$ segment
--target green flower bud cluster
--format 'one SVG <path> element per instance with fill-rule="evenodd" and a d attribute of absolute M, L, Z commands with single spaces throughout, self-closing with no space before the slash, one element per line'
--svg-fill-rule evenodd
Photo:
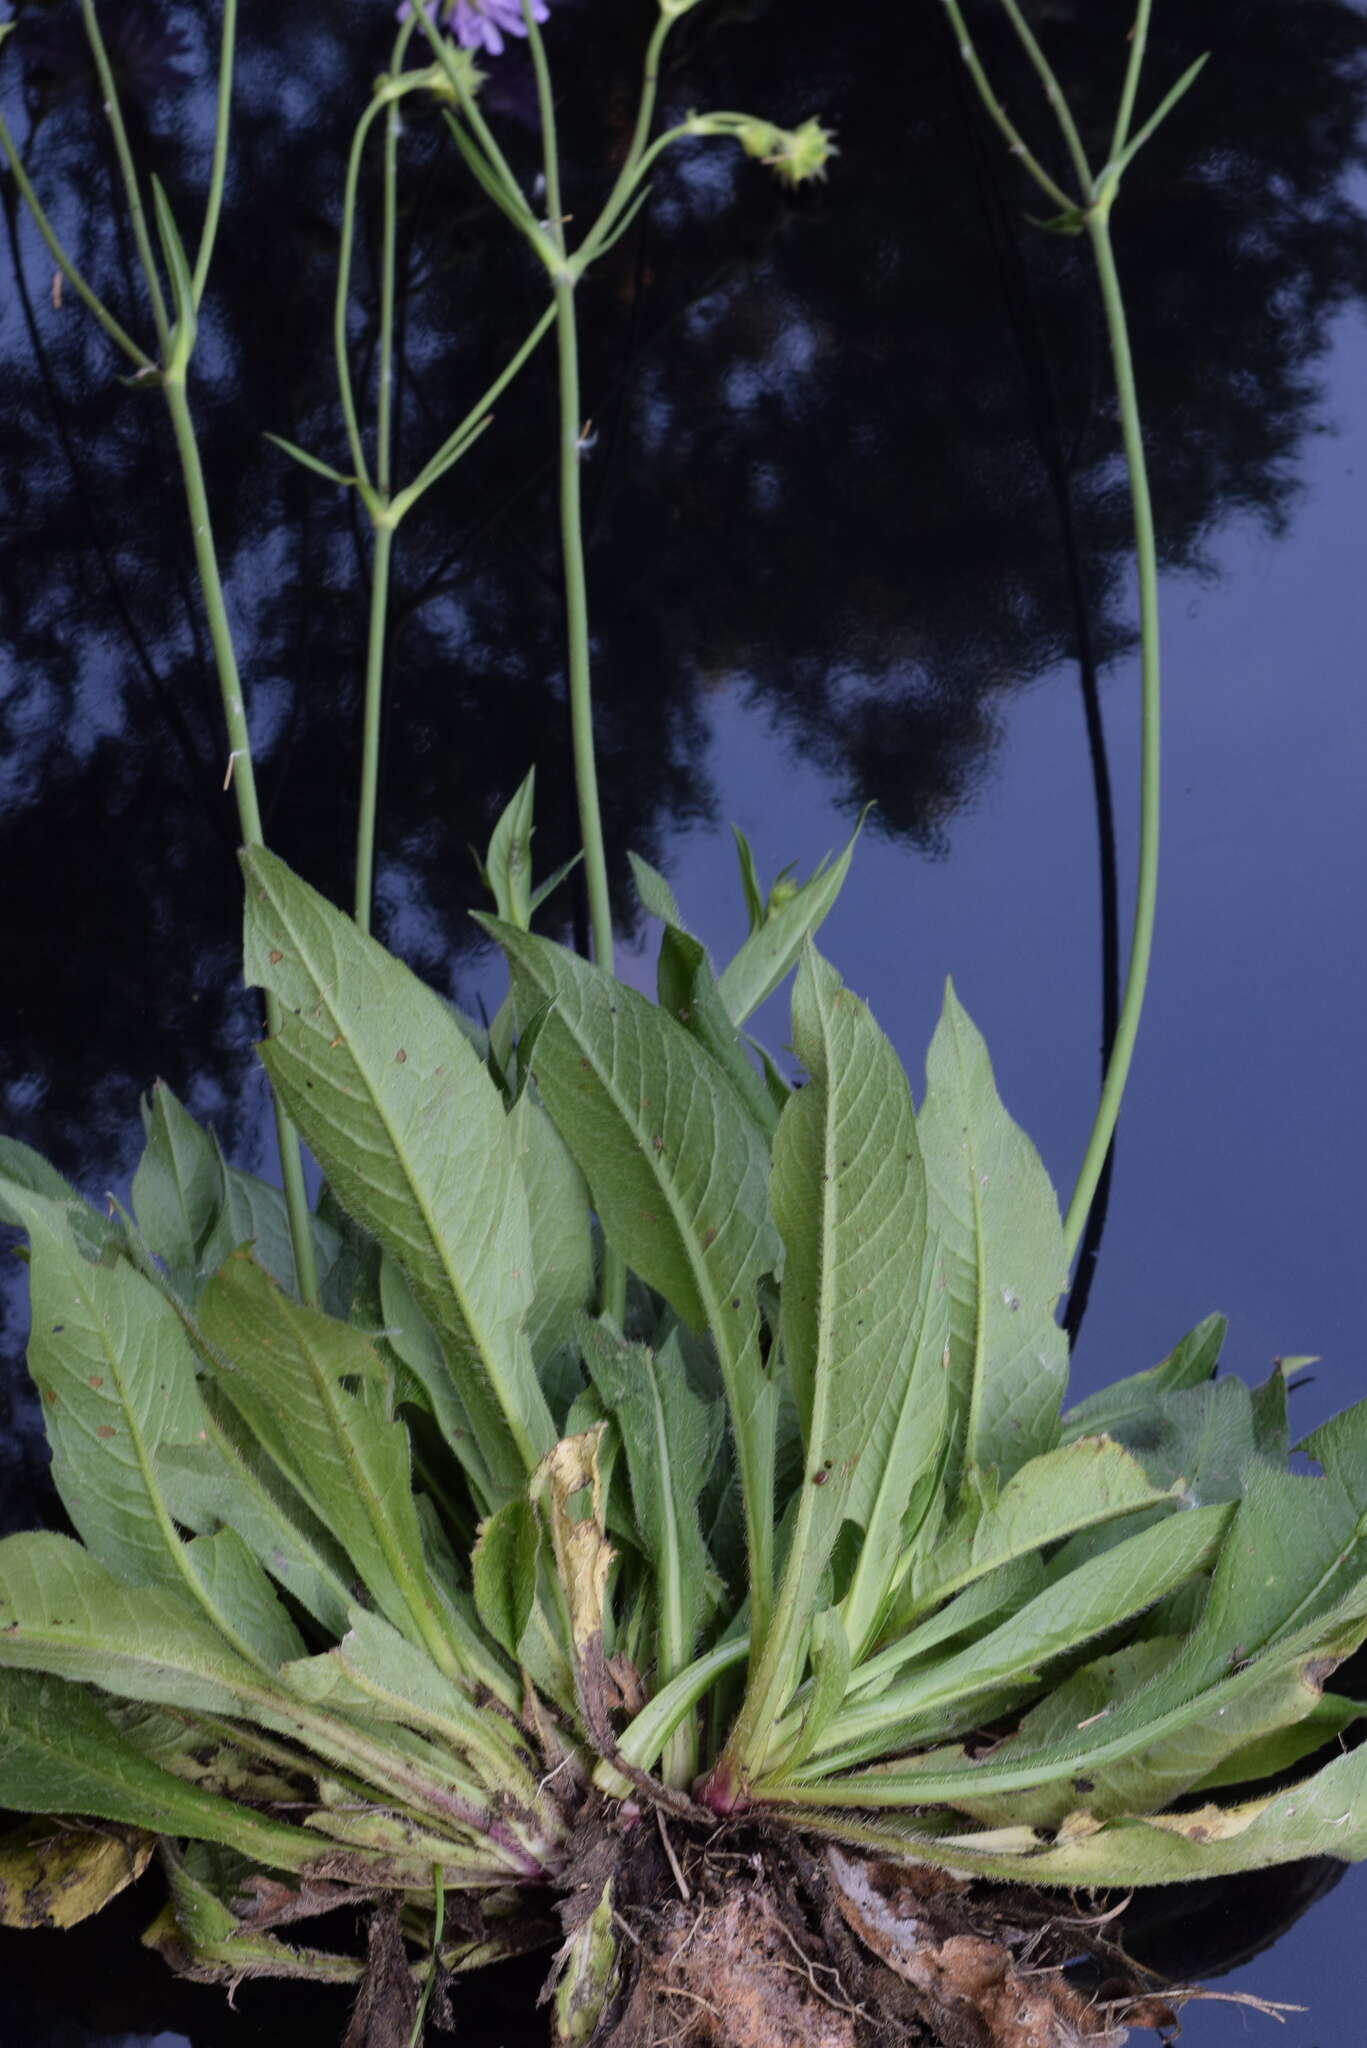
<path fill-rule="evenodd" d="M 832 133 L 813 116 L 790 132 L 763 120 L 748 121 L 737 133 L 737 138 L 748 155 L 766 164 L 786 183 L 795 187 L 811 179 L 824 179 L 829 161 L 837 152 Z"/>
<path fill-rule="evenodd" d="M 813 179 L 824 178 L 830 159 L 838 153 L 832 132 L 813 116 L 791 131 L 759 117 L 733 113 L 691 115 L 681 132 L 705 136 L 728 135 L 738 141 L 746 154 L 770 167 L 787 185 L 796 186 Z"/>

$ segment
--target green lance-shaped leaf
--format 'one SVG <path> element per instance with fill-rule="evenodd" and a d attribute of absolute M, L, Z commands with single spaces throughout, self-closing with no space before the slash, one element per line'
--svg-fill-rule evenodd
<path fill-rule="evenodd" d="M 158 1081 L 142 1111 L 148 1140 L 133 1178 L 132 1201 L 137 1224 L 147 1245 L 173 1272 L 194 1275 L 202 1249 L 224 1205 L 226 1194 L 224 1168 L 213 1138 L 195 1122 L 166 1083 Z"/>
<path fill-rule="evenodd" d="M 25 1670 L 0 1667 L 0 1782 L 9 1808 L 35 1813 L 65 1812 L 144 1828 L 167 1836 L 220 1842 L 260 1863 L 297 1870 L 317 1861 L 322 1844 L 305 1830 L 270 1822 L 169 1772 L 143 1756 L 119 1734 L 96 1699 L 84 1686 Z"/>
<path fill-rule="evenodd" d="M 507 1503 L 481 1524 L 472 1560 L 473 1593 L 479 1617 L 492 1639 L 512 1657 L 517 1657 L 537 1599 L 540 1528 L 536 1512 L 527 1499 Z"/>
<path fill-rule="evenodd" d="M 1058 1440 L 1059 1408 L 1067 1372 L 1067 1341 L 1054 1320 L 1055 1304 L 1067 1280 L 1067 1263 L 1056 1198 L 1038 1154 L 1000 1104 L 984 1042 L 948 985 L 941 1017 L 927 1059 L 927 1093 L 917 1125 L 931 1196 L 931 1229 L 940 1239 L 944 1286 L 949 1294 L 951 1330 L 950 1379 L 956 1431 L 964 1467 L 995 1468 L 1001 1481 Z"/>
<path fill-rule="evenodd" d="M 305 1739 L 318 1754 L 364 1776 L 370 1783 L 418 1811 L 446 1814 L 463 1823 L 470 1806 L 460 1787 L 441 1752 L 410 1732 L 388 1727 L 379 1741 L 357 1724 L 292 1701 L 281 1685 L 235 1651 L 221 1633 L 181 1597 L 160 1587 L 124 1587 L 77 1544 L 57 1534 L 33 1531 L 0 1542 L 0 1676 L 8 1669 L 36 1670 L 96 1686 L 119 1697 L 218 1717 L 227 1716 Z"/>
<path fill-rule="evenodd" d="M 449 1676 L 456 1667 L 448 1621 L 428 1573 L 412 1490 L 408 1433 L 401 1422 L 378 1418 L 343 1384 L 348 1378 L 372 1376 L 384 1369 L 364 1335 L 350 1326 L 289 1299 L 246 1253 L 235 1255 L 207 1287 L 201 1301 L 201 1324 L 207 1341 L 223 1358 L 217 1382 L 315 1514 L 347 1551 L 383 1613 L 396 1627 L 424 1646 Z"/>
<path fill-rule="evenodd" d="M 258 1262 L 297 1299 L 300 1295 L 287 1207 L 282 1191 L 258 1177 L 222 1161 L 225 1203 L 199 1255 L 200 1272 L 215 1272 L 235 1250 L 248 1245 Z M 341 1261 L 343 1249 L 341 1232 L 323 1217 L 315 1214 L 310 1220 L 317 1268 L 324 1299 Z"/>
<path fill-rule="evenodd" d="M 470 1567 L 477 1614 L 489 1636 L 517 1662 L 533 1688 L 560 1707 L 572 1722 L 579 1713 L 572 1659 L 569 1613 L 552 1567 L 540 1517 L 528 1499 L 507 1503 L 481 1524 Z"/>
<path fill-rule="evenodd" d="M 1272 1672 L 1311 1657 L 1319 1666 L 1318 1681 L 1367 1636 L 1367 1572 L 1364 1568 L 1364 1518 L 1340 1484 L 1276 1473 L 1256 1460 L 1248 1470 L 1246 1495 L 1238 1505 L 1198 1622 L 1177 1653 L 1149 1683 L 1129 1693 L 1098 1721 L 1033 1748 L 1022 1746 L 935 1770 L 897 1771 L 876 1781 L 864 1774 L 821 1788 L 822 1803 L 879 1804 L 948 1800 L 1044 1785 L 1068 1773 L 1087 1774 L 1176 1737 L 1194 1723 L 1224 1716 L 1268 1683 Z M 1182 1531 L 1201 1519 L 1231 1513 L 1223 1506 L 1170 1516 L 1147 1534 L 1152 1539 Z M 1056 1601 L 1083 1572 L 1124 1558 L 1145 1538 L 1133 1538 L 1049 1590 Z"/>
<path fill-rule="evenodd" d="M 820 1596 L 820 1581 L 842 1522 L 870 1525 L 878 1554 L 860 1558 L 876 1583 L 872 1597 L 857 1603 L 861 1649 L 900 1548 L 901 1520 L 917 1480 L 939 1452 L 943 1423 L 940 1360 L 926 1357 L 919 1340 L 926 1311 L 926 1188 L 909 1089 L 896 1055 L 863 1003 L 843 986 L 835 970 L 808 945 L 792 997 L 794 1046 L 810 1078 L 784 1108 L 775 1142 L 770 1201 L 785 1245 L 780 1335 L 804 1438 L 805 1463 L 785 1575 L 759 1676 L 751 1684 L 728 1754 L 745 1776 L 762 1766 L 770 1729 L 799 1675 L 803 1639 Z"/>
<path fill-rule="evenodd" d="M 73 1540 L 52 1532 L 25 1532 L 0 1542 L 0 1666 L 43 1671 L 95 1685 L 126 1698 L 216 1714 L 243 1712 L 243 1701 L 254 1701 L 262 1691 L 260 1670 L 236 1651 L 187 1595 L 154 1585 L 125 1586 Z"/>
<path fill-rule="evenodd" d="M 1142 1819 L 1131 1816 L 1099 1823 L 1084 1812 L 1070 1817 L 1051 1842 L 1026 1825 L 963 1833 L 929 1832 L 912 1823 L 862 1821 L 843 1815 L 835 1822 L 796 1808 L 784 1814 L 808 1830 L 835 1833 L 846 1843 L 964 1873 L 1080 1889 L 1192 1882 L 1324 1855 L 1348 1862 L 1367 1858 L 1367 1748 L 1365 1744 L 1297 1783 L 1229 1805 L 1214 1804 Z"/>
<path fill-rule="evenodd" d="M 1271 1664 L 1263 1680 L 1222 1711 L 1196 1721 L 1170 1738 L 1082 1777 L 1066 1776 L 1048 1785 L 975 1801 L 969 1794 L 955 1804 L 987 1825 L 1059 1826 L 1070 1814 L 1083 1810 L 1097 1820 L 1157 1812 L 1194 1787 L 1215 1782 L 1239 1783 L 1301 1761 L 1351 1722 L 1358 1711 L 1352 1703 L 1324 1699 L 1322 1661 L 1308 1655 L 1288 1664 Z M 1037 1748 L 1110 1711 L 1130 1692 L 1154 1679 L 1180 1648 L 1175 1638 L 1157 1638 L 1138 1641 L 1076 1672 L 1025 1717 L 1011 1741 Z M 1223 1766 L 1240 1755 L 1246 1758 L 1243 1777 L 1223 1778 Z M 1269 1771 L 1255 1769 L 1260 1753 L 1267 1758 Z"/>
<path fill-rule="evenodd" d="M 739 1026 L 773 993 L 798 961 L 804 942 L 815 934 L 839 897 L 869 805 L 865 807 L 843 852 L 828 866 L 823 862 L 811 878 L 776 905 L 771 896 L 764 918 L 720 975 L 718 985 L 721 1000 L 734 1023 Z M 738 845 L 745 846 L 738 833 Z"/>
<path fill-rule="evenodd" d="M 441 999 L 271 855 L 256 847 L 245 851 L 247 979 L 274 992 L 283 1012 L 280 1032 L 263 1047 L 264 1064 L 344 1205 L 403 1265 L 420 1304 L 443 1340 L 490 1473 L 505 1496 L 515 1494 L 555 1434 L 536 1379 L 525 1327 L 533 1282 L 526 1197 L 498 1089 Z"/>
<path fill-rule="evenodd" d="M 675 925 L 666 926 L 658 962 L 657 989 L 660 1006 L 676 1018 L 727 1075 L 759 1130 L 770 1140 L 777 1125 L 778 1112 L 773 1099 L 724 1004 L 701 942 Z"/>
<path fill-rule="evenodd" d="M 1077 1533 L 1141 1511 L 1178 1506 L 1173 1494 L 1155 1485 L 1136 1456 L 1104 1436 L 1092 1436 L 1029 1460 L 1018 1470 L 988 1507 L 969 1502 L 914 1563 L 896 1612 L 901 1628 L 976 1580 L 1020 1557 L 1035 1555 Z M 914 1636 L 908 1638 L 908 1654 L 918 1654 Z"/>
<path fill-rule="evenodd" d="M 634 852 L 628 852 L 628 858 L 639 900 L 648 914 L 659 919 L 668 926 L 685 933 L 688 929 L 669 881 L 662 873 Z"/>
<path fill-rule="evenodd" d="M 793 1002 L 793 1044 L 810 1078 L 784 1109 L 775 1148 L 770 1197 L 786 1250 L 780 1333 L 804 1435 L 812 1511 L 832 1532 L 842 1518 L 864 1525 L 894 1449 L 911 1479 L 935 1444 L 903 1441 L 926 1416 L 911 1413 L 907 1397 L 922 1312 L 922 1256 L 926 1233 L 926 1186 L 909 1089 L 894 1051 L 863 1003 L 843 986 L 836 971 L 809 946 L 799 971 Z"/>
<path fill-rule="evenodd" d="M 21 1213 L 7 1197 L 7 1188 L 38 1195 L 64 1209 L 77 1245 L 91 1260 L 114 1256 L 122 1242 L 121 1230 L 108 1215 L 94 1208 L 38 1153 L 20 1141 L 0 1135 L 0 1222 L 26 1229 Z"/>
<path fill-rule="evenodd" d="M 1367 1749 L 1367 1744 L 1336 1758 L 1302 1781 L 1228 1805 L 1211 1804 L 1143 1819 L 1132 1817 L 1098 1823 L 1084 1812 L 1070 1818 L 1048 1844 L 1029 1826 L 1006 1827 L 974 1834 L 918 1835 L 913 1828 L 840 1823 L 841 1836 L 879 1850 L 968 1872 L 1026 1882 L 1084 1888 L 1193 1882 L 1321 1855 L 1349 1862 L 1367 1858 Z"/>
<path fill-rule="evenodd" d="M 541 1105 L 524 1092 L 508 1115 L 509 1135 L 524 1178 L 530 1220 L 533 1291 L 526 1331 L 538 1368 L 572 1343 L 579 1319 L 592 1300 L 595 1276 L 588 1192 L 582 1173 Z"/>
<path fill-rule="evenodd" d="M 1160 1364 L 1112 1384 L 1070 1408 L 1063 1417 L 1064 1439 L 1112 1432 L 1122 1423 L 1137 1424 L 1156 1413 L 1161 1395 L 1203 1385 L 1213 1378 L 1227 1334 L 1227 1318 L 1214 1313 L 1202 1319 Z"/>
<path fill-rule="evenodd" d="M 419 1305 L 402 1268 L 387 1251 L 380 1256 L 379 1291 L 385 1341 L 416 1380 L 445 1439 L 464 1468 L 479 1508 L 488 1509 L 500 1494 L 480 1447 L 471 1417 L 444 1351 Z"/>
<path fill-rule="evenodd" d="M 170 1898 L 140 1939 L 143 1946 L 157 1951 L 175 1972 L 232 1986 L 251 1976 L 267 1975 L 334 1984 L 355 1983 L 365 1972 L 362 1959 L 296 1946 L 271 1933 L 257 1933 L 232 1909 L 231 1899 L 251 1899 L 244 1882 L 253 1874 L 241 1859 L 198 1844 L 176 1845 L 162 1841 L 159 1857 L 167 1878 Z"/>
<path fill-rule="evenodd" d="M 190 1346 L 179 1317 L 157 1287 L 127 1263 L 93 1264 L 78 1247 L 68 1207 L 5 1183 L 2 1199 L 29 1232 L 32 1318 L 28 1363 L 43 1403 L 54 1482 L 73 1523 L 94 1556 L 131 1584 L 186 1585 L 190 1574 L 158 1474 L 158 1459 L 166 1446 L 199 1442 L 204 1422 Z"/>
<path fill-rule="evenodd" d="M 529 1015 L 551 1004 L 535 1048 L 535 1076 L 547 1109 L 582 1170 L 607 1238 L 645 1281 L 662 1293 L 689 1328 L 712 1333 L 722 1370 L 744 1486 L 749 1529 L 752 1597 L 763 1611 L 771 1578 L 773 1442 L 777 1395 L 761 1359 L 758 1284 L 777 1264 L 780 1247 L 766 1208 L 766 1148 L 727 1078 L 678 1024 L 635 992 L 551 942 L 481 918 L 508 955 L 519 1014 Z"/>
<path fill-rule="evenodd" d="M 494 897 L 499 917 L 526 930 L 530 925 L 532 885 L 531 841 L 533 832 L 535 769 L 531 769 L 502 812 L 492 833 L 485 860 L 480 865 L 481 877 Z"/>
<path fill-rule="evenodd" d="M 353 1607 L 346 1635 L 335 1648 L 320 1656 L 296 1661 L 281 1669 L 281 1679 L 303 1700 L 374 1719 L 399 1723 L 434 1736 L 483 1771 L 490 1790 L 504 1790 L 530 1804 L 536 1799 L 536 1779 L 530 1774 L 528 1757 L 502 1713 L 476 1706 L 466 1690 L 446 1676 L 427 1655 L 376 1614 Z"/>
<path fill-rule="evenodd" d="M 176 1522 L 206 1535 L 222 1527 L 235 1531 L 269 1573 L 329 1634 L 340 1635 L 347 1627 L 351 1571 L 344 1552 L 279 1471 L 215 1385 L 204 1387 L 205 1432 L 202 1442 L 165 1447 L 157 1463 L 165 1497 Z"/>
<path fill-rule="evenodd" d="M 690 1389 L 677 1341 L 670 1339 L 657 1354 L 644 1345 L 627 1343 L 604 1325 L 586 1324 L 582 1335 L 584 1360 L 606 1412 L 615 1423 L 625 1450 L 636 1529 L 656 1578 L 658 1623 L 655 1665 L 657 1687 L 670 1681 L 690 1662 L 702 1620 L 710 1603 L 711 1565 L 699 1526 L 697 1505 L 718 1447 L 717 1415 Z"/>
<path fill-rule="evenodd" d="M 978 1641 L 910 1673 L 867 1702 L 849 1701 L 821 1747 L 829 1771 L 877 1754 L 894 1740 L 907 1740 L 906 1723 L 951 1710 L 964 1726 L 963 1704 L 1004 1687 L 1033 1683 L 1049 1660 L 1070 1653 L 1154 1603 L 1177 1584 L 1213 1563 L 1230 1518 L 1230 1509 L 1218 1506 L 1170 1516 L 1083 1566 L 1026 1603 Z M 925 1802 L 951 1796 L 939 1788 L 954 1766 L 947 1771 L 927 1771 Z M 899 1782 L 917 1781 L 918 1764 L 899 1775 Z"/>

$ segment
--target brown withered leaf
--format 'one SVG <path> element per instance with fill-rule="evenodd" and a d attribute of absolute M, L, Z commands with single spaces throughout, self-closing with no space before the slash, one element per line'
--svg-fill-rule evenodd
<path fill-rule="evenodd" d="M 68 1928 L 91 1916 L 143 1874 L 155 1846 L 155 1836 L 133 1828 L 100 1823 L 73 1823 L 37 1817 L 0 1837 L 0 1924 L 20 1928 Z"/>
<path fill-rule="evenodd" d="M 408 2048 L 417 2006 L 417 1996 L 399 1923 L 400 1902 L 396 1897 L 376 1907 L 369 1921 L 366 1966 L 341 2048 Z"/>

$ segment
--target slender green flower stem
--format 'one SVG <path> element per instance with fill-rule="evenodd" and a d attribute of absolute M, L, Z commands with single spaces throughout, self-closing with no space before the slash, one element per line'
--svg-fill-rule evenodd
<path fill-rule="evenodd" d="M 9 130 L 0 117 L 0 139 L 22 198 L 61 272 L 116 346 L 136 364 L 140 376 L 155 377 L 163 391 L 177 449 L 229 739 L 229 781 L 233 784 L 244 844 L 264 843 L 241 680 L 226 609 L 201 461 L 186 389 L 184 363 L 170 367 L 171 335 L 113 75 L 90 0 L 82 0 L 87 30 L 103 89 L 165 366 L 159 369 L 117 322 L 75 266 L 52 227 L 21 164 Z M 277 1097 L 273 1102 L 284 1192 L 300 1293 L 309 1304 L 319 1300 L 316 1261 L 299 1138 Z M 225 173 L 229 98 L 220 89 L 214 175 L 218 198 L 211 201 L 195 277 L 207 272 Z M 236 20 L 235 0 L 227 0 L 222 62 L 230 69 Z M 267 998 L 267 1029 L 273 1036 L 281 1026 L 278 1004 Z"/>
<path fill-rule="evenodd" d="M 19 193 L 38 231 L 63 277 L 117 348 L 142 372 L 152 372 L 155 367 L 153 361 L 121 326 L 88 283 L 56 233 L 25 171 L 16 145 L 6 122 L 0 115 L 0 142 Z"/>
<path fill-rule="evenodd" d="M 617 178 L 594 226 L 577 253 L 577 262 L 585 267 L 599 251 L 632 198 L 640 179 L 643 161 L 657 104 L 661 54 L 675 17 L 662 15 L 651 36 L 645 59 L 641 96 L 632 139 Z"/>
<path fill-rule="evenodd" d="M 361 932 L 370 932 L 373 899 L 379 763 L 387 615 L 394 527 L 388 519 L 374 523 L 368 638 L 363 723 L 362 768 L 357 830 L 354 919 Z"/>
<path fill-rule="evenodd" d="M 1123 298 L 1109 232 L 1109 208 L 1092 208 L 1086 221 L 1102 296 L 1118 400 L 1131 497 L 1139 587 L 1142 716 L 1139 873 L 1126 983 L 1114 1042 L 1090 1138 L 1064 1223 L 1066 1256 L 1072 1264 L 1113 1137 L 1131 1065 L 1151 960 L 1158 881 L 1161 771 L 1161 678 L 1157 552 L 1139 405 Z"/>
<path fill-rule="evenodd" d="M 160 349 L 164 358 L 169 350 L 170 326 L 164 294 L 152 247 L 139 183 L 122 114 L 115 80 L 98 22 L 94 0 L 82 0 L 82 16 L 100 83 L 104 108 L 110 127 L 130 215 L 138 254 L 145 277 Z"/>
<path fill-rule="evenodd" d="M 943 0 L 963 58 L 988 113 L 1035 182 L 1087 231 L 1099 282 L 1111 356 L 1131 498 L 1139 592 L 1141 680 L 1140 846 L 1135 908 L 1125 988 L 1112 1048 L 1089 1140 L 1063 1225 L 1067 1263 L 1073 1262 L 1108 1155 L 1130 1071 L 1151 962 L 1158 880 L 1161 776 L 1161 667 L 1157 553 L 1139 404 L 1124 303 L 1110 236 L 1110 216 L 1125 164 L 1191 84 L 1200 66 L 1190 68 L 1131 143 L 1130 133 L 1149 27 L 1152 0 L 1139 0 L 1108 164 L 1093 174 L 1059 85 L 1015 0 L 1000 1 L 1044 89 L 1079 179 L 1079 196 L 1072 197 L 1056 184 L 1027 148 L 1005 112 L 983 70 L 957 0 Z"/>
<path fill-rule="evenodd" d="M 1130 39 L 1130 53 L 1111 143 L 1111 161 L 1119 157 L 1129 139 L 1139 81 L 1146 52 L 1152 4 L 1152 0 L 1138 0 L 1137 12 Z"/>
<path fill-rule="evenodd" d="M 482 152 L 487 166 L 519 223 L 530 236 L 536 229 L 535 215 L 472 97 L 447 37 L 437 28 L 431 18 L 426 0 L 414 0 L 414 12 L 420 22 L 427 40 L 468 125 Z"/>
<path fill-rule="evenodd" d="M 397 94 L 388 99 L 385 122 L 382 191 L 382 237 L 376 443 L 376 482 L 379 504 L 371 506 L 373 541 L 369 622 L 364 697 L 361 779 L 356 845 L 354 915 L 359 929 L 369 933 L 372 919 L 383 691 L 391 560 L 395 527 L 388 510 L 392 483 L 392 436 L 397 220 L 397 152 L 401 105 Z M 399 72 L 415 22 L 410 18 L 397 34 L 390 71 Z M 366 126 L 364 122 L 358 132 L 349 174 L 352 197 L 348 230 L 354 220 L 355 175 Z M 345 296 L 339 291 L 340 350 L 345 354 Z"/>
<path fill-rule="evenodd" d="M 264 844 L 242 688 L 221 580 L 201 462 L 183 377 L 164 375 L 162 384 L 181 464 L 195 555 L 221 690 L 230 746 L 229 774 L 234 789 L 244 844 Z M 317 1266 L 298 1136 L 277 1094 L 272 1095 L 283 1185 L 300 1294 L 308 1304 L 318 1303 Z M 267 1032 L 276 1036 L 282 1021 L 277 1000 L 267 996 Z"/>
<path fill-rule="evenodd" d="M 198 307 L 202 298 L 217 236 L 226 178 L 236 40 L 237 0 L 224 0 L 217 96 L 215 135 L 209 189 L 203 226 L 193 274 L 193 303 Z"/>
<path fill-rule="evenodd" d="M 347 328 L 351 268 L 360 167 L 365 143 L 372 125 L 385 109 L 386 99 L 377 96 L 365 110 L 354 133 L 345 181 L 333 326 L 334 356 L 339 393 L 354 473 L 365 491 L 372 487 L 359 424 L 359 417 L 350 370 Z"/>
<path fill-rule="evenodd" d="M 586 567 L 583 537 L 581 474 L 582 416 L 580 394 L 575 272 L 565 261 L 565 241 L 553 96 L 543 41 L 528 0 L 522 2 L 537 84 L 543 143 L 550 237 L 559 259 L 553 275 L 559 374 L 559 493 L 572 749 L 593 952 L 596 963 L 610 975 L 615 965 L 613 924 L 601 815 L 594 729 Z M 601 1285 L 603 1311 L 620 1327 L 625 1313 L 626 1267 L 618 1252 L 605 1244 Z"/>
<path fill-rule="evenodd" d="M 959 51 L 985 109 L 1006 142 L 1011 154 L 1019 160 L 1042 190 L 1062 212 L 1071 212 L 1075 203 L 1069 193 L 1048 174 L 1030 150 L 998 99 L 985 72 L 956 0 L 945 0 L 946 10 L 952 27 L 959 40 Z"/>
<path fill-rule="evenodd" d="M 1040 82 L 1063 139 L 1081 189 L 1087 191 L 1092 183 L 1091 169 L 1070 109 L 1051 66 L 1023 15 L 1017 0 L 999 0 Z"/>
<path fill-rule="evenodd" d="M 358 928 L 369 933 L 372 921 L 381 727 L 391 559 L 397 520 L 391 507 L 393 394 L 397 225 L 397 158 L 401 99 L 407 91 L 420 89 L 420 80 L 399 76 L 416 21 L 412 17 L 400 28 L 392 51 L 389 81 L 358 123 L 348 163 L 334 319 L 334 342 L 339 390 L 355 469 L 371 521 L 373 536 L 353 908 Z M 375 480 L 370 488 L 348 360 L 347 316 L 360 165 L 369 130 L 382 108 L 385 116 L 382 187 L 382 229 Z"/>

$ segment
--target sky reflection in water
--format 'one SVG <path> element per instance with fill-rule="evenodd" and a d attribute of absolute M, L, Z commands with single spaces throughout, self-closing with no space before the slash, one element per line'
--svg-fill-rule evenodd
<path fill-rule="evenodd" d="M 910 9 L 897 53 L 875 8 L 831 46 L 826 7 L 788 0 L 691 23 L 668 95 L 833 119 L 843 148 L 828 189 L 796 206 L 723 154 L 692 154 L 661 178 L 648 222 L 584 296 L 586 387 L 599 435 L 586 475 L 608 830 L 667 869 L 687 916 L 722 955 L 741 933 L 728 819 L 745 827 L 766 874 L 841 844 L 864 797 L 880 800 L 824 944 L 918 1073 L 947 971 L 990 1041 L 1003 1094 L 1066 1194 L 1095 1104 L 1100 1013 L 1096 826 L 1077 672 L 1077 584 L 1087 589 L 1116 799 L 1122 907 L 1129 904 L 1138 739 L 1126 519 L 1089 280 L 1076 246 L 1030 235 L 997 148 L 968 117 L 935 5 Z M 1155 977 L 1124 1118 L 1106 1237 L 1075 1366 L 1081 1388 L 1150 1362 L 1211 1307 L 1231 1314 L 1230 1362 L 1253 1378 L 1281 1351 L 1323 1354 L 1295 1413 L 1304 1428 L 1364 1392 L 1362 932 L 1367 361 L 1362 224 L 1349 205 L 1363 99 L 1363 17 L 1335 0 L 1161 9 L 1155 79 L 1214 47 L 1201 99 L 1133 177 L 1116 221 L 1152 442 L 1164 576 L 1168 778 Z M 132 1172 L 138 1089 L 161 1072 L 247 1157 L 263 1138 L 251 1006 L 235 988 L 237 894 L 215 690 L 202 656 L 176 497 L 151 406 L 128 401 L 74 315 L 48 312 L 46 263 L 21 234 L 30 299 L 1 304 L 0 717 L 6 958 L 18 969 L 3 1043 L 5 1122 L 98 1191 Z M 263 448 L 263 426 L 337 453 L 325 339 L 342 126 L 384 58 L 384 9 L 286 2 L 253 24 L 244 63 L 243 161 L 198 398 L 277 845 L 334 895 L 347 892 L 361 623 L 347 507 Z M 479 899 L 468 857 L 536 751 L 543 872 L 571 845 L 548 463 L 549 366 L 544 365 L 400 548 L 380 894 L 387 937 L 468 1006 L 497 1003 L 500 979 L 464 915 Z M 415 118 L 407 428 L 414 460 L 534 318 L 536 282 L 469 201 Z M 1347 2039 L 1367 2002 L 1360 1871 L 1232 1982 L 1315 2008 L 1276 2036 L 1283 2048 Z M 582 200 L 625 87 L 623 4 L 553 23 Z M 33 151 L 99 275 L 118 261 L 91 208 L 86 113 L 78 94 L 45 116 Z M 42 1454 L 10 1313 L 12 1422 L 0 1459 L 11 1523 L 42 1507 Z M 1113 4 L 1048 8 L 1066 79 L 1096 77 L 1129 18 Z M 99 2032 L 55 2016 L 35 2048 L 178 2047 L 192 2035 Z M 162 170 L 195 188 L 194 122 L 151 100 Z M 1197 2048 L 1235 2048 L 1270 2023 L 1208 2005 L 1185 2026 Z M 284 2040 L 258 2001 L 233 2037 L 208 1993 L 193 2045 Z M 639 928 L 623 970 L 648 987 L 653 943 Z M 357 360 L 368 340 L 365 259 L 358 274 Z"/>

